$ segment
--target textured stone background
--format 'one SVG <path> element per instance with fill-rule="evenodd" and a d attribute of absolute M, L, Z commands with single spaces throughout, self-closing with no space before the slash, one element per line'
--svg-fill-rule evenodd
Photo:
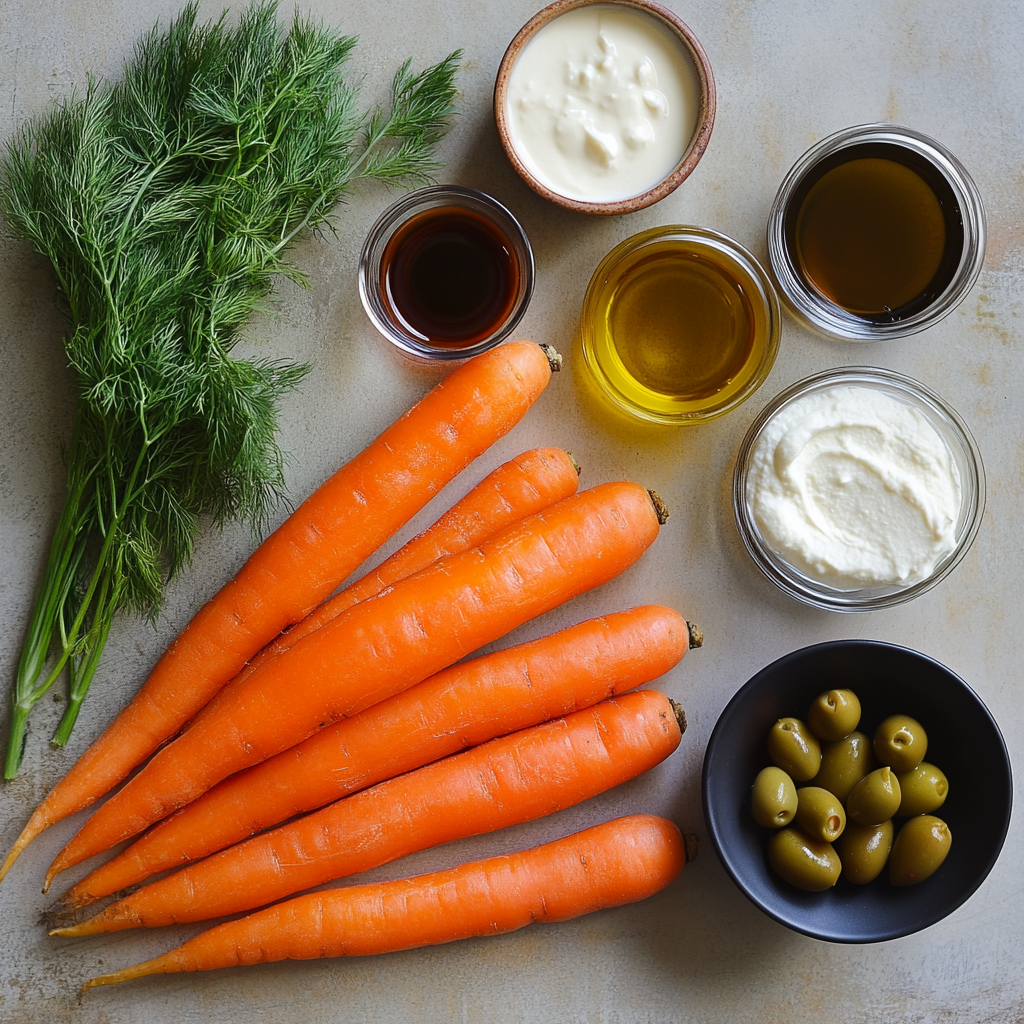
<path fill-rule="evenodd" d="M 659 490 L 674 512 L 654 550 L 620 580 L 518 631 L 513 640 L 540 635 L 588 616 L 648 601 L 668 602 L 703 625 L 708 642 L 661 682 L 686 708 L 691 725 L 678 752 L 645 778 L 542 822 L 419 854 L 372 876 L 395 877 L 534 844 L 619 813 L 657 810 L 706 839 L 699 802 L 699 764 L 715 718 L 737 687 L 766 663 L 805 644 L 843 637 L 872 637 L 910 645 L 950 665 L 978 690 L 1000 722 L 1015 762 L 1024 760 L 1022 485 L 1024 474 L 1024 324 L 1021 320 L 1024 251 L 1024 8 L 1007 0 L 912 2 L 908 0 L 714 0 L 670 1 L 703 41 L 716 72 L 720 110 L 710 147 L 692 178 L 661 204 L 625 219 L 587 219 L 547 205 L 519 183 L 501 153 L 489 109 L 493 79 L 504 47 L 536 7 L 526 0 L 312 1 L 312 12 L 362 38 L 352 65 L 373 97 L 407 55 L 422 65 L 461 45 L 466 51 L 459 122 L 441 149 L 445 179 L 490 190 L 520 216 L 536 248 L 539 284 L 521 333 L 562 348 L 573 367 L 575 319 L 591 269 L 616 242 L 651 225 L 686 221 L 725 231 L 764 259 L 764 223 L 775 191 L 788 166 L 813 142 L 846 125 L 879 120 L 899 121 L 940 139 L 963 159 L 984 194 L 991 237 L 981 279 L 959 309 L 931 331 L 886 346 L 820 341 L 787 317 L 779 360 L 762 390 L 744 408 L 699 429 L 642 433 L 597 412 L 573 368 L 556 379 L 526 420 L 404 532 L 408 536 L 498 463 L 535 444 L 560 444 L 578 456 L 586 484 L 627 476 Z M 1015 817 L 1002 857 L 987 882 L 957 913 L 921 934 L 878 946 L 837 947 L 792 934 L 759 913 L 731 884 L 706 840 L 701 856 L 670 889 L 647 903 L 509 936 L 366 960 L 285 964 L 160 979 L 93 993 L 77 1009 L 74 994 L 83 978 L 167 949 L 197 928 L 57 943 L 39 925 L 43 868 L 82 821 L 79 816 L 45 833 L 0 888 L 0 1021 L 97 1024 L 282 1021 L 298 1024 L 464 1021 L 773 1024 L 787 1020 L 830 1024 L 1024 1021 L 1022 829 Z M 882 613 L 850 617 L 804 609 L 763 580 L 740 547 L 730 513 L 729 484 L 734 454 L 746 427 L 770 396 L 811 371 L 848 363 L 875 363 L 913 375 L 947 398 L 964 416 L 982 447 L 989 481 L 988 509 L 979 539 L 954 576 L 915 603 Z M 280 287 L 273 315 L 253 325 L 252 342 L 263 354 L 312 361 L 315 372 L 285 406 L 283 443 L 292 454 L 287 483 L 298 501 L 425 391 L 431 380 L 386 352 L 363 315 L 354 286 L 358 246 L 390 195 L 373 186 L 359 190 L 338 216 L 338 235 L 303 241 L 299 254 L 313 288 Z M 50 273 L 29 248 L 0 234 L 0 602 L 0 677 L 6 694 L 62 493 L 61 443 L 68 437 L 74 393 L 64 365 Z M 0 4 L 0 136 L 92 74 L 115 75 L 139 34 L 178 11 L 177 0 L 3 0 Z M 137 688 L 165 645 L 245 558 L 251 545 L 245 529 L 205 536 L 193 565 L 172 587 L 159 625 L 118 621 L 70 748 L 55 754 L 45 743 L 61 710 L 47 699 L 36 711 L 22 775 L 0 789 L 0 845 L 6 850 L 36 803 Z M 217 0 L 203 0 L 203 16 L 219 14 Z"/>

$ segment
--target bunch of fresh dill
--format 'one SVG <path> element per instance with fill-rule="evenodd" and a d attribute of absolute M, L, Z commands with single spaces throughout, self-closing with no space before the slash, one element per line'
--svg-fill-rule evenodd
<path fill-rule="evenodd" d="M 156 615 L 164 585 L 190 558 L 202 516 L 219 523 L 238 516 L 260 528 L 282 493 L 282 455 L 276 441 L 278 399 L 307 371 L 302 365 L 231 358 L 239 330 L 264 301 L 276 274 L 304 283 L 302 272 L 287 259 L 295 235 L 324 222 L 355 179 L 367 176 L 394 183 L 422 183 L 432 171 L 431 148 L 445 133 L 453 105 L 458 52 L 415 77 L 406 62 L 395 77 L 390 108 L 363 113 L 341 71 L 356 40 L 296 17 L 287 31 L 280 25 L 275 3 L 256 0 L 232 29 L 224 20 L 198 25 L 193 1 L 164 33 L 155 29 L 140 42 L 120 81 L 75 94 L 22 127 L 0 163 L 0 201 L 12 227 L 51 260 L 70 325 L 64 346 L 78 383 L 77 411 L 67 455 L 67 494 L 18 667 L 4 776 L 13 778 L 22 757 L 28 711 L 66 668 L 70 701 L 53 743 L 66 743 L 118 609 Z M 60 655 L 52 665 L 49 652 L 56 641 Z"/>

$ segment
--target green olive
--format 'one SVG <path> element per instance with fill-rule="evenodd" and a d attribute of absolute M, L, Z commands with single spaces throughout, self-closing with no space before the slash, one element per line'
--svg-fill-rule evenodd
<path fill-rule="evenodd" d="M 931 815 L 920 815 L 907 820 L 896 836 L 889 859 L 889 878 L 892 885 L 905 886 L 916 884 L 930 877 L 943 863 L 951 847 L 951 833 L 945 822 Z"/>
<path fill-rule="evenodd" d="M 796 823 L 805 834 L 814 839 L 830 843 L 835 841 L 842 833 L 846 824 L 846 814 L 840 801 L 829 791 L 818 787 L 802 787 L 796 791 L 798 802 L 796 813 Z"/>
<path fill-rule="evenodd" d="M 896 775 L 889 767 L 884 766 L 870 773 L 854 786 L 847 799 L 847 813 L 851 820 L 862 825 L 876 825 L 893 817 L 898 811 L 901 801 L 901 787 Z"/>
<path fill-rule="evenodd" d="M 944 802 L 948 793 L 948 782 L 943 772 L 929 762 L 924 762 L 907 772 L 900 773 L 898 777 L 902 795 L 900 806 L 897 813 L 902 816 L 910 817 L 922 814 L 929 814 L 938 809 Z"/>
<path fill-rule="evenodd" d="M 800 720 L 793 718 L 782 718 L 775 723 L 768 736 L 768 752 L 773 763 L 784 770 L 796 781 L 808 781 L 818 772 L 821 760 L 821 748 L 818 740 Z"/>
<path fill-rule="evenodd" d="M 758 824 L 770 828 L 778 828 L 789 824 L 793 819 L 796 812 L 798 800 L 796 787 L 789 775 L 780 768 L 772 766 L 764 768 L 755 779 L 751 794 L 752 814 Z"/>
<path fill-rule="evenodd" d="M 822 891 L 834 886 L 840 874 L 841 864 L 831 844 L 808 837 L 795 828 L 789 827 L 773 833 L 768 840 L 768 857 L 770 865 L 785 881 L 798 888 L 813 892 Z"/>
<path fill-rule="evenodd" d="M 927 736 L 921 724 L 911 717 L 904 715 L 894 715 L 885 719 L 877 728 L 874 738 L 874 751 L 879 762 L 892 768 L 897 772 L 906 772 L 917 766 L 924 758 L 927 748 Z"/>
<path fill-rule="evenodd" d="M 851 820 L 835 845 L 842 864 L 842 877 L 854 884 L 861 885 L 869 883 L 879 876 L 885 867 L 892 846 L 894 829 L 892 821 L 888 820 L 876 825 L 861 825 Z"/>
<path fill-rule="evenodd" d="M 809 729 L 822 741 L 837 741 L 857 729 L 861 714 L 861 706 L 859 700 L 851 690 L 831 690 L 818 696 L 809 708 L 807 717 Z"/>
<path fill-rule="evenodd" d="M 861 732 L 855 731 L 842 739 L 825 745 L 822 750 L 821 765 L 817 775 L 810 780 L 812 785 L 829 790 L 844 803 L 855 785 L 876 767 L 869 738 Z"/>

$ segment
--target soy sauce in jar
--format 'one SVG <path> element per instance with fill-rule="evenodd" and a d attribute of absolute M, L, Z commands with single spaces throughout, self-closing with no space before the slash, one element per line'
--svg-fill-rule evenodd
<path fill-rule="evenodd" d="M 394 319 L 411 334 L 434 347 L 456 349 L 470 347 L 492 336 L 507 320 L 515 305 L 520 288 L 520 269 L 512 242 L 494 222 L 471 209 L 455 206 L 441 206 L 428 209 L 409 218 L 388 241 L 380 262 L 380 292 Z"/>
<path fill-rule="evenodd" d="M 930 162 L 908 148 L 892 144 L 870 143 L 846 147 L 817 164 L 801 181 L 785 212 L 785 235 L 795 266 L 808 285 L 829 301 L 864 320 L 890 324 L 912 316 L 929 306 L 949 285 L 959 265 L 964 246 L 964 225 L 954 192 L 940 171 Z"/>

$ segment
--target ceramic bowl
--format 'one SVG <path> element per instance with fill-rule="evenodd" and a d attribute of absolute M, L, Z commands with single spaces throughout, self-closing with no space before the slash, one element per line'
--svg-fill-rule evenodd
<path fill-rule="evenodd" d="M 707 147 L 715 120 L 716 94 L 713 72 L 705 51 L 692 31 L 674 12 L 652 0 L 602 0 L 601 4 L 590 0 L 557 0 L 533 16 L 515 36 L 506 51 L 499 67 L 494 92 L 494 116 L 503 147 L 514 168 L 527 185 L 540 195 L 561 206 L 582 213 L 613 215 L 628 213 L 644 208 L 668 196 L 692 173 Z M 560 15 L 588 6 L 616 7 L 638 11 L 665 27 L 678 40 L 693 66 L 697 82 L 699 98 L 696 126 L 675 167 L 659 181 L 635 195 L 608 201 L 589 201 L 562 195 L 537 177 L 517 149 L 510 129 L 508 107 L 508 87 L 514 66 L 522 51 L 539 31 Z"/>
<path fill-rule="evenodd" d="M 978 695 L 954 672 L 922 653 L 872 640 L 841 640 L 796 650 L 762 669 L 736 693 L 719 718 L 706 749 L 702 783 L 704 812 L 713 847 L 736 885 L 763 912 L 785 926 L 818 939 L 848 943 L 868 943 L 897 938 L 931 926 L 958 908 L 980 887 L 996 862 L 1008 829 L 1012 800 L 1011 766 L 998 725 Z M 827 892 L 803 892 L 780 879 L 767 864 L 766 849 L 769 831 L 754 823 L 749 796 L 755 775 L 770 763 L 765 742 L 770 728 L 781 717 L 804 718 L 816 695 L 833 688 L 851 688 L 863 704 L 860 730 L 869 734 L 889 714 L 906 713 L 919 720 L 929 735 L 926 761 L 942 769 L 949 782 L 949 796 L 935 814 L 948 823 L 953 839 L 948 858 L 931 877 L 912 887 L 895 887 L 883 875 L 867 885 L 854 885 L 842 878 Z"/>

